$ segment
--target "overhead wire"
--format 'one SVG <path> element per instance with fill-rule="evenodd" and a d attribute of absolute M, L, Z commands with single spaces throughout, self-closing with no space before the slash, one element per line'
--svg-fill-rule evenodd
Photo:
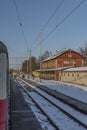
<path fill-rule="evenodd" d="M 28 46 L 25 34 L 22 22 L 21 21 L 19 13 L 18 8 L 16 1 L 17 0 L 13 0 L 14 5 L 16 10 L 17 15 L 20 27 L 21 27 L 22 34 L 27 48 L 28 50 Z"/>
<path fill-rule="evenodd" d="M 59 9 L 63 3 L 64 1 L 65 0 L 61 0 L 60 3 L 59 3 L 54 11 L 47 21 L 45 25 L 43 26 L 42 31 L 44 31 L 51 20 L 55 14 Z"/>
<path fill-rule="evenodd" d="M 40 37 L 40 36 L 39 32 L 35 39 L 33 43 L 31 44 L 30 48 L 33 48 L 34 44 L 37 43 Z"/>
<path fill-rule="evenodd" d="M 26 38 L 24 30 L 23 25 L 20 18 L 20 15 L 19 15 L 18 7 L 17 6 L 16 0 L 13 0 L 13 2 L 16 10 L 17 16 L 18 17 L 19 24 L 21 28 L 22 33 L 26 47 L 26 51 L 27 51 L 27 53 L 28 53 L 29 49 L 28 49 L 27 39 Z M 27 72 L 28 72 L 28 62 L 27 62 Z M 27 58 L 29 58 L 29 54 L 27 54 Z M 28 61 L 28 60 L 27 61 Z"/>
<path fill-rule="evenodd" d="M 62 24 L 75 12 L 86 0 L 81 0 L 83 1 L 79 1 L 81 2 L 75 6 L 76 7 L 72 9 L 58 24 L 57 23 L 55 27 L 53 27 L 53 28 L 42 40 L 42 42 L 46 40 L 54 31 L 56 31 L 57 28 Z M 39 42 L 36 47 L 37 47 L 41 44 Z M 57 8 L 56 7 L 56 9 L 57 9 Z M 52 15 L 53 15 L 53 14 L 52 13 Z M 50 16 L 50 18 L 51 18 L 51 17 Z M 49 21 L 49 20 L 48 19 L 48 21 Z M 47 23 L 48 25 L 48 22 Z M 45 27 L 45 26 L 44 25 L 44 27 Z M 36 49 L 36 48 L 35 47 L 35 49 Z"/>
<path fill-rule="evenodd" d="M 56 8 L 51 15 L 41 30 L 42 30 L 43 33 L 47 27 L 47 26 L 50 22 L 55 14 L 59 9 L 63 3 L 64 1 L 65 0 L 61 0 L 59 4 L 58 4 Z M 39 40 L 40 36 L 40 35 L 41 34 L 37 35 L 36 40 L 37 41 L 33 42 L 32 47 L 33 47 L 35 43 Z M 38 43 L 37 43 L 34 48 L 40 44 Z"/>
<path fill-rule="evenodd" d="M 67 15 L 57 24 L 56 25 L 46 36 L 42 39 L 42 42 L 46 40 L 54 31 L 56 31 L 57 28 L 62 24 L 75 12 L 86 0 L 82 0 L 77 6 L 76 4 L 76 7 L 69 12 L 68 15 Z M 62 0 L 60 3 L 60 5 L 59 3 L 57 7 L 49 18 L 46 23 L 43 27 L 42 30 L 44 31 L 51 20 L 56 12 L 61 6 L 64 0 Z M 17 5 L 15 0 L 13 0 L 14 2 L 14 3 L 16 10 L 19 23 L 22 30 L 23 35 L 25 42 L 26 43 L 27 43 L 26 40 L 24 31 L 22 23 L 20 19 L 18 10 Z M 40 43 L 36 44 L 35 48 L 36 47 L 41 44 Z M 36 42 L 39 38 L 39 34 L 36 39 Z M 33 45 L 36 43 L 31 44 Z"/>
<path fill-rule="evenodd" d="M 86 0 L 82 0 L 75 8 L 71 10 L 71 12 L 67 15 L 54 27 L 42 40 L 42 42 L 46 40 L 58 27 L 62 24 L 75 12 Z"/>

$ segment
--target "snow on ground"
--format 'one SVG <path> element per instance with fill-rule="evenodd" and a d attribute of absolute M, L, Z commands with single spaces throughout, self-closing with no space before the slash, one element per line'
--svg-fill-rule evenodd
<path fill-rule="evenodd" d="M 70 118 L 54 106 L 42 97 L 40 96 L 36 93 L 32 91 L 28 92 L 35 101 L 36 102 L 38 103 L 40 107 L 44 110 L 45 114 L 46 112 L 47 114 L 52 120 L 60 130 L 86 130 L 85 128 L 81 126 L 77 123 L 72 120 L 70 120 Z M 24 95 L 25 100 L 29 105 L 35 114 L 37 118 L 41 124 L 41 126 L 42 126 L 44 130 L 46 129 L 47 130 L 52 130 L 55 129 L 51 126 L 49 124 L 45 117 L 40 113 L 42 112 L 39 112 L 39 111 L 35 106 L 33 102 L 29 98 L 27 95 L 28 94 L 25 94 L 22 90 L 22 94 Z M 20 85 L 24 86 L 23 84 Z M 43 122 L 45 123 L 42 123 Z"/>
<path fill-rule="evenodd" d="M 55 129 L 50 123 L 45 115 L 43 114 L 42 113 L 36 106 L 34 102 L 33 102 L 31 98 L 29 98 L 27 94 L 23 91 L 21 91 L 25 99 L 25 100 L 29 106 L 30 108 L 31 106 L 31 108 L 34 113 L 36 117 L 40 123 L 43 129 L 44 130 L 55 130 Z M 22 83 L 21 85 L 23 85 Z"/>
<path fill-rule="evenodd" d="M 87 115 L 82 114 L 78 112 L 77 111 L 66 104 L 65 104 L 58 100 L 48 94 L 41 90 L 36 87 L 36 88 L 32 85 L 30 85 L 28 82 L 27 85 L 28 83 L 30 87 L 31 86 L 34 90 L 35 88 L 35 91 L 39 93 L 44 96 L 53 103 L 57 105 L 58 106 L 59 106 L 71 115 L 73 116 L 78 120 L 82 122 L 84 122 L 82 123 L 86 125 L 87 123 Z M 33 96 L 34 98 L 34 95 Z M 41 99 L 41 101 L 42 101 L 42 100 Z"/>
<path fill-rule="evenodd" d="M 83 124 L 87 125 L 87 115 L 83 114 L 78 111 L 77 111 L 71 107 L 66 104 L 63 103 L 57 99 L 52 96 L 51 96 L 43 91 L 37 88 L 35 88 L 36 91 L 42 95 L 46 97 L 46 99 L 50 100 L 53 104 L 57 104 L 55 105 L 59 107 L 60 105 L 60 108 L 64 110 L 71 115 L 80 121 L 84 123 Z"/>
<path fill-rule="evenodd" d="M 61 81 L 47 80 L 42 80 L 42 78 L 40 83 L 40 80 L 34 79 L 34 80 L 40 84 L 45 86 L 49 88 L 57 91 L 65 94 L 66 95 L 67 95 L 81 101 L 85 103 L 87 103 L 87 86 L 74 85 L 74 84 L 59 82 Z"/>
<path fill-rule="evenodd" d="M 85 128 L 81 126 L 77 123 L 75 122 L 66 115 L 61 111 L 53 105 L 50 103 L 45 99 L 36 93 L 32 91 L 33 92 L 29 92 L 29 96 L 30 94 L 31 96 L 35 101 L 36 102 L 38 103 L 40 107 L 44 110 L 45 114 L 46 112 L 47 114 L 52 120 L 60 130 L 87 130 Z"/>
<path fill-rule="evenodd" d="M 85 128 L 81 127 L 76 123 L 75 123 L 71 120 L 69 120 L 65 115 L 64 116 L 62 112 L 59 111 L 61 110 L 58 110 L 49 103 L 42 98 L 43 97 L 39 98 L 41 97 L 39 96 L 32 91 L 29 92 L 33 99 L 37 101 L 37 104 L 38 102 L 40 106 L 44 108 L 45 112 L 48 113 L 49 116 L 51 117 L 61 130 L 72 130 L 76 129 L 77 130 L 77 129 L 81 130 L 85 130 Z M 61 82 L 41 80 L 41 82 L 37 81 L 38 82 L 41 84 L 46 86 L 57 91 L 59 91 L 69 95 L 69 96 L 73 96 L 75 98 L 79 97 L 77 98 L 80 99 L 86 102 L 87 100 L 87 90 L 82 88 L 84 88 L 83 85 L 81 89 L 81 86 L 74 85 L 70 84 L 65 84 Z M 43 122 L 44 119 L 45 121 L 44 116 L 42 119 L 42 114 L 40 112 L 37 114 L 38 110 L 35 107 L 32 103 L 31 100 L 29 103 L 29 98 L 28 96 L 28 100 L 26 96 L 25 97 L 26 103 L 27 101 L 30 107 L 31 105 L 31 110 L 32 108 L 33 112 L 37 113 L 35 115 L 38 115 L 37 119 L 38 117 L 39 121 Z M 42 123 L 40 123 L 44 125 L 43 126 L 44 130 L 45 128 L 48 130 L 52 130 L 53 128 L 48 125 L 49 127 L 47 128 L 48 127 L 44 124 Z M 77 97 L 75 96 L 78 95 Z M 23 95 L 25 95 L 24 93 Z M 47 121 L 46 122 L 47 124 Z"/>

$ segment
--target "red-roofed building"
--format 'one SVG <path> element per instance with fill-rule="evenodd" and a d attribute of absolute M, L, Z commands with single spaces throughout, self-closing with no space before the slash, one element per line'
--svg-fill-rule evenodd
<path fill-rule="evenodd" d="M 71 49 L 67 49 L 65 50 L 60 52 L 42 61 L 41 70 L 40 70 L 41 72 L 41 76 L 44 78 L 52 79 L 52 78 L 56 80 L 59 80 L 59 71 L 63 70 L 72 66 L 76 67 L 80 67 L 84 66 L 84 57 L 82 55 L 75 51 Z"/>
<path fill-rule="evenodd" d="M 70 66 L 74 66 L 79 67 L 84 66 L 84 57 L 77 52 L 73 50 L 69 49 L 62 51 L 53 56 L 50 57 L 42 61 L 42 69 L 49 69 L 58 68 Z"/>

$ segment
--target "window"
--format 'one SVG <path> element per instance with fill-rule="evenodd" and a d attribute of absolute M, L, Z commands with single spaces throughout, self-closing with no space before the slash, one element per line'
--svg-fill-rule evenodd
<path fill-rule="evenodd" d="M 78 72 L 77 77 L 79 77 L 79 73 Z"/>
<path fill-rule="evenodd" d="M 74 74 L 72 74 L 72 77 L 74 77 Z"/>
<path fill-rule="evenodd" d="M 69 72 L 68 75 L 69 76 L 70 76 Z"/>

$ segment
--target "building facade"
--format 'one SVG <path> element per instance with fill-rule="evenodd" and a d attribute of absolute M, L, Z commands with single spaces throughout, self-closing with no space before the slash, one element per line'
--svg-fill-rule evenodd
<path fill-rule="evenodd" d="M 73 66 L 74 67 L 80 67 L 84 66 L 84 57 L 77 52 L 71 49 L 67 49 L 65 50 L 60 52 L 42 61 L 40 73 L 41 73 L 41 77 L 43 78 L 50 79 L 60 80 L 60 78 L 61 78 L 59 74 L 61 73 L 61 71 L 67 68 L 69 68 Z"/>
<path fill-rule="evenodd" d="M 79 66 L 77 67 L 82 66 L 84 66 L 84 57 L 77 52 L 73 50 L 69 49 L 66 50 L 61 52 L 53 56 L 48 58 L 43 61 L 42 62 L 42 69 L 51 69 L 63 67 L 72 66 L 77 66 L 75 67 Z"/>
<path fill-rule="evenodd" d="M 63 71 L 62 72 L 61 77 L 61 81 L 71 83 L 83 85 L 86 85 L 87 87 L 87 67 L 73 67 L 75 68 L 70 68 Z"/>

